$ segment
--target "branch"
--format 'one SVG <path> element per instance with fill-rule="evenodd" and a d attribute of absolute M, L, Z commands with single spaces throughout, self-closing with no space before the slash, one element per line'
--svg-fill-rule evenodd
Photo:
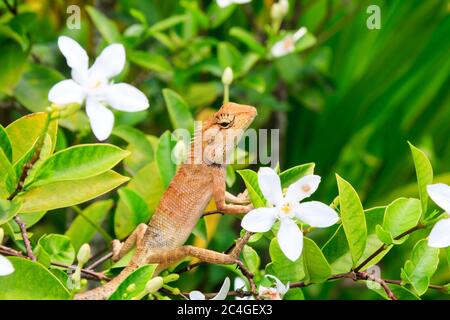
<path fill-rule="evenodd" d="M 15 221 L 19 227 L 21 232 L 22 237 L 26 250 L 28 258 L 29 258 L 33 261 L 36 261 L 36 258 L 34 254 L 32 249 L 31 244 L 28 237 L 26 228 L 25 224 L 20 218 L 17 214 L 14 218 Z"/>
<path fill-rule="evenodd" d="M 108 260 L 113 256 L 113 253 L 111 252 L 101 257 L 86 268 L 86 270 L 92 270 L 99 265 Z"/>
<path fill-rule="evenodd" d="M 386 250 L 388 246 L 384 245 L 380 246 L 377 250 L 361 263 L 356 267 L 354 269 L 355 272 L 358 272 L 372 260 L 380 254 L 385 250 Z M 404 232 L 398 236 L 393 239 L 395 240 L 399 240 L 409 234 L 415 231 L 422 229 L 426 227 L 425 225 L 419 223 L 419 224 L 412 228 Z"/>
<path fill-rule="evenodd" d="M 8 11 L 15 16 L 18 12 L 17 11 L 17 1 L 15 0 L 14 2 L 14 6 L 11 6 L 8 1 L 9 0 L 3 0 L 4 3 Z"/>
<path fill-rule="evenodd" d="M 102 273 L 97 272 L 87 269 L 81 269 L 81 273 L 85 275 L 87 279 L 88 278 L 92 280 L 98 280 L 96 281 L 107 280 L 111 280 Z M 28 257 L 23 255 L 21 252 L 5 246 L 1 245 L 0 246 L 0 253 L 7 256 L 11 256 L 20 257 L 26 259 L 32 260 L 32 259 Z M 74 266 L 71 266 L 54 262 L 51 262 L 51 265 L 64 268 L 67 269 L 74 268 Z"/>

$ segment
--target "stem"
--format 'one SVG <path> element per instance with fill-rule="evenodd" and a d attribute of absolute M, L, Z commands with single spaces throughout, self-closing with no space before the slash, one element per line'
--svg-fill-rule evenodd
<path fill-rule="evenodd" d="M 224 97 L 223 102 L 224 104 L 229 102 L 229 85 L 226 85 L 225 83 L 224 88 Z"/>
<path fill-rule="evenodd" d="M 380 254 L 385 250 L 386 250 L 388 246 L 387 247 L 385 244 L 380 247 L 372 254 L 366 259 L 356 267 L 354 269 L 355 272 L 358 272 L 372 260 Z M 419 224 L 412 228 L 404 232 L 398 236 L 393 239 L 395 240 L 399 240 L 409 234 L 415 231 L 422 229 L 426 227 L 426 225 L 420 224 L 419 222 Z"/>
<path fill-rule="evenodd" d="M 14 4 L 12 7 L 9 3 L 8 0 L 3 0 L 4 3 L 8 11 L 15 16 L 18 12 L 17 11 L 17 2 L 18 1 L 14 0 Z"/>
<path fill-rule="evenodd" d="M 19 227 L 21 231 L 22 238 L 26 249 L 27 255 L 32 261 L 36 261 L 36 258 L 34 254 L 32 249 L 31 244 L 28 237 L 26 228 L 25 224 L 20 218 L 17 214 L 14 218 L 15 221 Z"/>
<path fill-rule="evenodd" d="M 99 265 L 108 260 L 112 257 L 113 253 L 111 252 L 100 258 L 94 262 L 89 266 L 85 269 L 89 270 L 92 270 Z"/>

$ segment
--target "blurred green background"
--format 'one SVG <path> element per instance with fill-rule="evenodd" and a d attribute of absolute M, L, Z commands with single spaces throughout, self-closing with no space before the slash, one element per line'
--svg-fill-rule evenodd
<path fill-rule="evenodd" d="M 366 208 L 388 204 L 398 196 L 417 196 L 413 163 L 407 141 L 426 151 L 434 167 L 436 182 L 450 183 L 450 37 L 450 2 L 446 0 L 391 0 L 387 1 L 327 0 L 290 0 L 290 9 L 281 26 L 282 30 L 295 30 L 304 25 L 316 39 L 297 52 L 277 59 L 271 59 L 268 48 L 278 37 L 270 29 L 270 8 L 274 1 L 253 0 L 250 4 L 219 9 L 212 1 L 137 0 L 66 1 L 19 0 L 16 14 L 6 8 L 4 2 L 0 2 L 0 123 L 5 126 L 21 115 L 42 110 L 48 105 L 47 92 L 53 84 L 71 75 L 57 47 L 57 36 L 64 34 L 77 39 L 93 58 L 110 42 L 122 42 L 126 46 L 128 62 L 126 70 L 117 80 L 123 80 L 139 87 L 149 98 L 151 106 L 148 111 L 132 114 L 116 113 L 117 125 L 133 126 L 150 135 L 159 136 L 165 131 L 172 128 L 162 94 L 163 88 L 171 88 L 185 99 L 196 119 L 203 119 L 221 104 L 223 91 L 220 78 L 225 67 L 232 66 L 236 78 L 231 88 L 230 100 L 256 106 L 260 115 L 255 122 L 256 128 L 279 128 L 281 132 L 281 167 L 285 169 L 301 163 L 316 162 L 316 173 L 323 177 L 322 184 L 315 196 L 325 202 L 332 202 L 337 192 L 334 174 L 338 173 L 352 184 L 359 193 Z M 378 295 L 350 282 L 326 284 L 305 289 L 305 297 L 320 299 L 376 299 Z M 224 251 L 233 241 L 240 229 L 237 218 L 223 217 L 208 221 L 210 247 Z M 80 114 L 60 124 L 59 147 L 94 141 L 84 115 Z M 228 269 L 215 266 L 207 266 L 195 271 L 180 286 L 208 291 L 219 285 Z M 404 245 L 394 248 L 382 262 L 382 276 L 399 280 L 399 270 L 408 256 L 415 237 L 411 237 Z M 72 218 L 71 213 L 60 210 L 48 216 L 31 230 L 36 234 L 55 232 L 64 233 Z M 366 25 L 369 15 L 366 10 L 371 3 L 381 7 L 381 30 L 369 30 Z M 81 9 L 81 29 L 69 29 L 66 24 L 68 6 L 75 4 Z M 449 268 L 443 263 L 432 282 L 441 283 L 450 278 Z M 310 234 L 320 246 L 334 230 L 330 229 Z M 260 242 L 256 248 L 264 259 L 268 259 L 267 243 Z M 105 222 L 105 229 L 114 237 L 112 211 Z M 242 190 L 242 181 L 238 177 L 232 188 L 236 192 Z M 424 298 L 447 298 L 437 292 L 432 292 Z M 110 142 L 120 145 L 123 141 L 113 137 Z M 106 245 L 100 237 L 97 242 L 100 249 Z"/>

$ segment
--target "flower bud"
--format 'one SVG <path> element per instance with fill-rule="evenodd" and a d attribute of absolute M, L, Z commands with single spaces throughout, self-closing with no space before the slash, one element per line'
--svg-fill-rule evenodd
<path fill-rule="evenodd" d="M 179 274 L 170 274 L 168 275 L 164 277 L 163 276 L 164 282 L 164 283 L 168 283 L 170 282 L 177 281 L 179 278 L 180 277 Z"/>
<path fill-rule="evenodd" d="M 90 258 L 91 254 L 91 249 L 89 245 L 90 244 L 84 243 L 80 248 L 78 252 L 77 257 L 78 262 L 80 265 L 84 265 Z"/>
<path fill-rule="evenodd" d="M 288 13 L 289 7 L 289 1 L 287 0 L 280 0 L 279 3 L 280 9 L 283 16 L 283 17 Z"/>
<path fill-rule="evenodd" d="M 271 8 L 271 16 L 272 20 L 279 20 L 283 18 L 283 9 L 280 3 L 274 3 Z"/>
<path fill-rule="evenodd" d="M 2 244 L 4 237 L 4 232 L 3 228 L 0 227 L 0 244 Z"/>
<path fill-rule="evenodd" d="M 222 77 L 222 83 L 227 86 L 228 86 L 232 83 L 233 79 L 233 72 L 231 68 L 230 67 L 226 67 L 224 71 Z"/>
<path fill-rule="evenodd" d="M 164 280 L 162 277 L 158 276 L 149 280 L 146 285 L 145 290 L 146 293 L 153 293 L 159 290 L 164 284 Z"/>

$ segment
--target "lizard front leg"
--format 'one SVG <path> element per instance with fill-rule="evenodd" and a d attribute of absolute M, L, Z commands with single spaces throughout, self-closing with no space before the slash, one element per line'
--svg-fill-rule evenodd
<path fill-rule="evenodd" d="M 226 203 L 226 198 L 229 197 L 229 192 L 227 197 L 225 178 L 225 170 L 219 168 L 214 171 L 212 176 L 213 184 L 213 197 L 216 204 L 217 210 L 224 214 L 244 214 L 248 212 L 253 209 L 253 206 L 249 205 L 236 204 L 232 204 Z M 239 198 L 234 196 L 232 197 L 237 199 Z"/>
<path fill-rule="evenodd" d="M 248 196 L 248 191 L 246 190 L 242 193 L 241 193 L 237 196 L 234 195 L 227 191 L 225 191 L 225 201 L 228 203 L 243 205 L 247 205 L 251 203 L 251 202 Z"/>
<path fill-rule="evenodd" d="M 137 227 L 127 239 L 123 243 L 118 240 L 113 240 L 112 245 L 113 253 L 112 260 L 115 262 L 119 260 L 131 250 L 135 246 L 141 246 L 141 244 L 147 229 L 147 225 L 141 222 Z"/>

